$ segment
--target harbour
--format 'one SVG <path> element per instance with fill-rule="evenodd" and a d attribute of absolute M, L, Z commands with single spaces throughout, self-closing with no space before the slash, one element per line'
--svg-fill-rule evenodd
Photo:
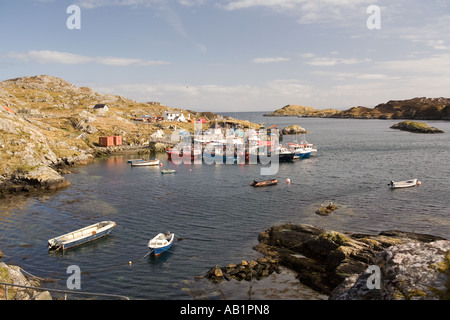
<path fill-rule="evenodd" d="M 450 233 L 450 212 L 446 196 L 450 190 L 448 182 L 449 134 L 421 136 L 390 130 L 391 120 L 307 119 L 291 117 L 273 118 L 262 117 L 262 113 L 239 113 L 231 116 L 282 127 L 298 123 L 310 131 L 306 139 L 319 148 L 315 157 L 281 163 L 276 174 L 279 184 L 266 188 L 252 188 L 248 183 L 261 178 L 261 164 L 173 164 L 165 153 L 153 154 L 163 166 L 131 167 L 127 160 L 139 158 L 135 155 L 119 155 L 98 159 L 86 166 L 77 167 L 75 172 L 66 176 L 72 186 L 55 193 L 5 199 L 0 210 L 0 247 L 4 253 L 2 262 L 19 265 L 33 274 L 54 280 L 53 285 L 58 288 L 65 287 L 67 266 L 79 265 L 82 276 L 82 290 L 124 295 L 134 299 L 228 299 L 248 297 L 248 282 L 212 285 L 207 279 L 196 280 L 195 276 L 204 274 L 210 267 L 260 257 L 253 248 L 258 242 L 258 233 L 272 226 L 284 223 L 303 223 L 340 231 L 375 233 L 388 229 L 427 233 L 447 238 Z M 88 244 L 61 253 L 48 253 L 47 245 L 48 238 L 104 220 L 116 221 L 117 225 L 109 235 Z M 128 261 L 136 261 L 147 253 L 147 243 L 156 233 L 170 231 L 184 239 L 159 256 L 150 256 L 130 265 Z M 390 180 L 405 180 L 417 176 L 422 182 L 421 186 L 394 191 L 386 185 Z M 320 205 L 332 201 L 339 208 L 327 217 L 315 213 Z M 324 297 L 305 288 L 297 289 L 305 293 L 302 299 L 319 299 Z M 438 126 L 450 133 L 450 124 L 441 120 Z M 160 174 L 162 169 L 176 169 L 176 174 Z M 284 143 L 294 142 L 296 136 L 284 136 Z M 270 298 L 270 294 L 263 296 L 255 291 L 253 297 Z"/>

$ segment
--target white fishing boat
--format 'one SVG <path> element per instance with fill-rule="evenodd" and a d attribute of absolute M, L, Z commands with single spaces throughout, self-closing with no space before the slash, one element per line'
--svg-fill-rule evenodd
<path fill-rule="evenodd" d="M 116 223 L 112 221 L 103 221 L 71 232 L 48 240 L 48 249 L 52 251 L 55 250 L 65 250 L 85 243 L 91 241 L 95 240 L 104 236 L 108 235 L 116 225 Z"/>
<path fill-rule="evenodd" d="M 158 166 L 160 164 L 160 160 L 158 159 L 154 159 L 156 160 L 144 161 L 139 161 L 131 162 L 131 166 Z"/>
<path fill-rule="evenodd" d="M 400 181 L 396 181 L 398 182 L 392 181 L 387 185 L 389 186 L 393 189 L 402 188 L 413 187 L 419 184 L 418 179 L 410 179 L 412 180 Z"/>

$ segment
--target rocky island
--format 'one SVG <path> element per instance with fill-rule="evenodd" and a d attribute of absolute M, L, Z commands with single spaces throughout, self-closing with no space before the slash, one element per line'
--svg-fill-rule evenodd
<path fill-rule="evenodd" d="M 437 128 L 429 126 L 428 124 L 422 122 L 406 121 L 402 121 L 402 122 L 395 124 L 389 128 L 396 129 L 398 129 L 403 131 L 407 131 L 417 133 L 423 133 L 432 134 L 439 133 L 443 133 L 445 132 Z"/>
<path fill-rule="evenodd" d="M 367 119 L 404 119 L 427 120 L 450 120 L 450 98 L 432 98 L 420 97 L 406 100 L 393 100 L 379 104 L 373 108 L 359 106 L 350 108 L 346 110 L 328 109 L 317 109 L 312 107 L 308 107 L 296 105 L 288 105 L 269 113 L 264 116 L 289 116 L 308 117 L 331 118 L 344 118 Z"/>
<path fill-rule="evenodd" d="M 283 266 L 295 271 L 300 282 L 321 293 L 328 295 L 331 300 L 365 300 L 372 299 L 389 300 L 450 299 L 450 241 L 442 238 L 430 235 L 392 230 L 381 232 L 376 235 L 342 232 L 327 230 L 308 225 L 284 224 L 270 228 L 259 235 L 259 244 L 254 248 L 265 256 L 255 261 L 243 261 L 239 264 L 230 264 L 223 267 L 215 266 L 206 274 L 206 278 L 216 281 L 235 279 L 239 281 L 257 279 L 279 271 L 279 266 Z M 377 284 L 367 285 L 375 277 L 372 270 L 378 270 Z"/>

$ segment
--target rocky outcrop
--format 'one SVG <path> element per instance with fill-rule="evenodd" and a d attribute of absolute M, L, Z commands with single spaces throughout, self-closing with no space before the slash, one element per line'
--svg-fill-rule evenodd
<path fill-rule="evenodd" d="M 390 127 L 392 129 L 398 129 L 403 131 L 407 131 L 417 133 L 423 133 L 432 134 L 439 133 L 443 133 L 445 132 L 437 128 L 429 126 L 428 124 L 420 122 L 408 121 L 402 121 Z"/>
<path fill-rule="evenodd" d="M 391 300 L 450 299 L 450 241 L 442 240 L 428 243 L 413 242 L 390 247 L 373 257 L 373 264 L 379 268 L 378 282 L 378 289 L 366 284 L 373 281 L 373 273 L 366 270 L 362 274 L 349 277 L 332 292 L 330 299 L 337 300 L 357 300 L 378 299 Z"/>
<path fill-rule="evenodd" d="M 293 125 L 286 127 L 283 129 L 282 130 L 282 134 L 285 135 L 286 135 L 305 134 L 309 132 L 308 131 L 300 126 L 298 125 Z"/>
<path fill-rule="evenodd" d="M 381 270 L 381 277 L 385 282 L 382 287 L 387 291 L 382 293 L 369 290 L 371 294 L 370 298 L 389 299 L 408 299 L 412 296 L 425 299 L 435 299 L 445 295 L 445 284 L 449 281 L 447 269 L 450 241 L 430 235 L 395 231 L 386 231 L 376 235 L 344 233 L 321 229 L 313 226 L 287 224 L 275 226 L 260 234 L 259 239 L 260 243 L 254 248 L 276 263 L 296 271 L 299 280 L 306 285 L 321 293 L 332 295 L 332 299 L 351 299 L 359 296 L 344 293 L 351 288 L 356 292 L 359 285 L 363 287 L 370 274 L 364 272 L 372 265 L 378 266 Z M 427 273 L 430 279 L 428 283 L 433 289 L 425 290 L 426 283 L 418 289 L 417 281 Z M 423 257 L 421 264 L 426 268 L 422 270 L 416 269 L 419 259 L 415 257 Z M 359 295 L 360 299 L 368 298 Z"/>
<path fill-rule="evenodd" d="M 93 151 L 85 144 L 73 138 L 67 137 L 64 131 L 44 124 L 38 121 L 27 119 L 15 114 L 0 112 L 0 197 L 17 192 L 28 192 L 46 190 L 53 190 L 66 187 L 70 184 L 60 173 L 65 167 L 77 164 L 84 164 L 94 159 Z"/>
<path fill-rule="evenodd" d="M 25 276 L 22 272 L 20 267 L 16 266 L 8 265 L 2 262 L 0 264 L 0 282 L 10 283 L 15 285 L 36 287 L 40 286 L 40 282 L 36 278 L 30 277 Z M 45 291 L 30 289 L 8 286 L 8 290 L 6 295 L 5 286 L 1 285 L 0 288 L 0 300 L 8 299 L 9 300 L 53 300 L 49 292 Z"/>

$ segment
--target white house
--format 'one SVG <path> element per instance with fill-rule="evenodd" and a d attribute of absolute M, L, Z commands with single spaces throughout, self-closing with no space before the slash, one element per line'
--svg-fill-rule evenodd
<path fill-rule="evenodd" d="M 169 121 L 174 121 L 185 122 L 187 121 L 184 115 L 181 111 L 165 111 L 163 115 L 164 120 Z"/>
<path fill-rule="evenodd" d="M 109 107 L 105 104 L 97 104 L 93 107 L 94 111 L 100 110 L 105 111 L 109 111 Z"/>

